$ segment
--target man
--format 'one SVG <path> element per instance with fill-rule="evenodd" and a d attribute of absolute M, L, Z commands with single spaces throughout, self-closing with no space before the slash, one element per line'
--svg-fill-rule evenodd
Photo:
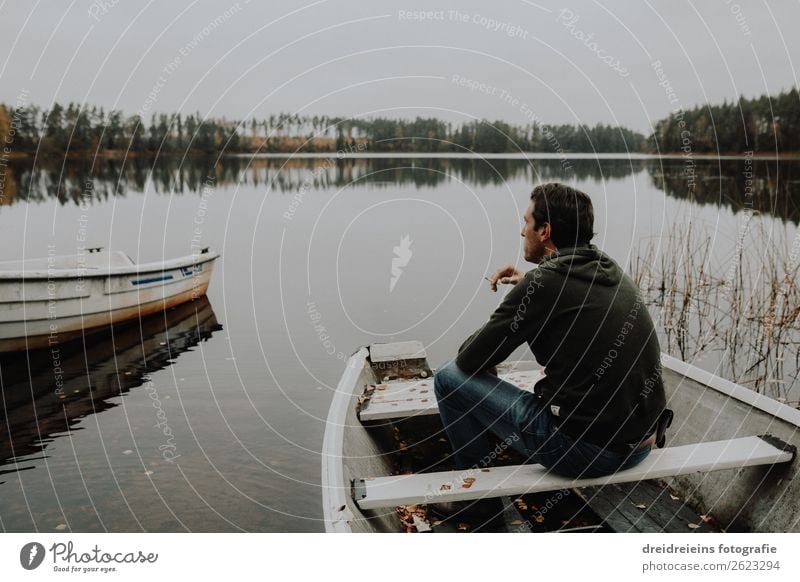
<path fill-rule="evenodd" d="M 509 264 L 497 270 L 490 278 L 491 289 L 496 292 L 498 283 L 514 285 L 487 322 L 463 343 L 455 359 L 438 370 L 433 378 L 442 422 L 452 447 L 457 468 L 478 470 L 496 457 L 487 438 L 489 432 L 526 456 L 526 463 L 539 463 L 558 474 L 574 477 L 600 476 L 636 465 L 648 455 L 655 440 L 656 425 L 665 408 L 659 345 L 652 321 L 636 286 L 615 261 L 592 244 L 594 215 L 591 200 L 585 193 L 557 182 L 536 186 L 524 216 L 523 231 L 525 260 L 539 266 L 525 273 Z M 536 383 L 534 394 L 497 378 L 495 366 L 504 360 L 525 341 L 544 370 L 545 377 Z M 440 516 L 491 527 L 501 521 L 502 505 L 497 497 L 475 501 L 434 505 L 429 508 Z"/>

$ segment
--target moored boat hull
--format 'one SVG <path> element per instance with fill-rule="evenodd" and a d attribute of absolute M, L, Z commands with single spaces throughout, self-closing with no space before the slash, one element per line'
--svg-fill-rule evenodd
<path fill-rule="evenodd" d="M 68 341 L 87 333 L 163 310 L 205 296 L 217 254 L 207 253 L 170 260 L 163 263 L 116 265 L 109 268 L 56 269 L 22 272 L 0 272 L 0 351 L 5 352 L 41 348 L 58 341 Z"/>

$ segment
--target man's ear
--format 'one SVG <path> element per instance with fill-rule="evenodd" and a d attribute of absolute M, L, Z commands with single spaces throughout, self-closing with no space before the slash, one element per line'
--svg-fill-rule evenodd
<path fill-rule="evenodd" d="M 545 222 L 543 225 L 542 229 L 541 240 L 544 241 L 550 240 L 551 234 L 551 226 L 549 222 Z"/>

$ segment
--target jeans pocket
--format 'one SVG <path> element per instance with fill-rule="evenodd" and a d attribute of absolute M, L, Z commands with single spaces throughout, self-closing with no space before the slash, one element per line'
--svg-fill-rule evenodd
<path fill-rule="evenodd" d="M 522 430 L 522 437 L 529 457 L 540 456 L 550 456 L 559 453 L 562 449 L 562 442 L 559 434 L 555 432 L 543 432 L 527 428 Z"/>

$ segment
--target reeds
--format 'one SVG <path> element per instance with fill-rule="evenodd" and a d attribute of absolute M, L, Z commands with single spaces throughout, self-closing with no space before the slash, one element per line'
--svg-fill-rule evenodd
<path fill-rule="evenodd" d="M 792 240 L 770 220 L 761 221 L 760 216 L 746 213 L 734 245 L 711 234 L 701 233 L 691 219 L 674 223 L 671 235 L 649 240 L 631 261 L 631 275 L 641 290 L 658 328 L 663 351 L 690 363 L 698 364 L 714 373 L 794 406 L 800 405 L 800 288 L 797 281 L 800 268 L 800 233 Z"/>

